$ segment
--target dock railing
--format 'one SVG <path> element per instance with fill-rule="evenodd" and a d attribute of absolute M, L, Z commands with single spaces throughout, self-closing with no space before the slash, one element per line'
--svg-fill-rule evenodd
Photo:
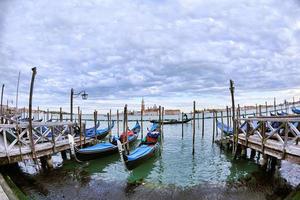
<path fill-rule="evenodd" d="M 75 142 L 81 144 L 83 140 L 82 133 L 78 128 L 76 132 L 74 129 L 78 127 L 76 123 L 68 122 L 32 122 L 32 138 L 30 138 L 29 123 L 24 123 L 4 124 L 0 124 L 0 165 L 12 162 L 16 162 L 25 159 L 30 159 L 39 157 L 61 151 L 69 148 L 68 134 L 74 135 Z"/>
<path fill-rule="evenodd" d="M 249 118 L 237 119 L 239 127 L 238 132 L 238 143 L 244 146 L 252 148 L 262 153 L 265 153 L 280 159 L 288 159 L 298 163 L 300 163 L 300 146 L 298 143 L 300 136 L 300 118 L 298 117 L 289 116 L 287 117 L 267 117 Z"/>

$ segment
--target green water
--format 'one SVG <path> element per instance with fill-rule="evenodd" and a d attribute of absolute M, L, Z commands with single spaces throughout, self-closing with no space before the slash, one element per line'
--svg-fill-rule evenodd
<path fill-rule="evenodd" d="M 231 154 L 220 150 L 219 146 L 212 144 L 212 136 L 210 132 L 211 128 L 211 121 L 207 120 L 206 129 L 204 138 L 201 137 L 201 130 L 196 121 L 196 132 L 195 153 L 192 157 L 192 123 L 184 124 L 184 137 L 182 138 L 181 124 L 177 125 L 165 125 L 161 148 L 159 154 L 154 158 L 147 161 L 138 167 L 131 171 L 126 171 L 123 164 L 120 160 L 118 154 L 90 161 L 84 168 L 90 175 L 92 179 L 98 179 L 112 181 L 122 181 L 133 182 L 140 181 L 154 185 L 173 185 L 181 187 L 187 187 L 205 183 L 216 184 L 223 184 L 229 181 L 233 181 L 254 171 L 258 170 L 258 166 L 253 162 L 243 160 L 232 162 Z M 70 162 L 62 167 L 68 169 L 75 167 L 81 167 L 82 164 L 78 164 L 73 162 Z M 150 126 L 150 124 L 146 124 L 146 128 Z M 137 140 L 136 144 L 140 143 Z"/>

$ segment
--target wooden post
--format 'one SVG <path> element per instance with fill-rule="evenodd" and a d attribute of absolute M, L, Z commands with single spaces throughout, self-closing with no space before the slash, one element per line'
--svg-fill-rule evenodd
<path fill-rule="evenodd" d="M 161 119 L 161 106 L 159 106 L 159 131 L 161 134 L 161 122 L 162 124 Z"/>
<path fill-rule="evenodd" d="M 161 128 L 161 133 L 162 139 L 164 136 L 164 132 L 163 134 L 164 130 L 163 131 L 164 125 L 163 123 L 164 119 L 164 107 L 162 107 L 161 116 L 162 121 Z"/>
<path fill-rule="evenodd" d="M 79 124 L 80 136 L 80 146 L 82 149 L 82 131 L 83 133 L 82 128 L 82 115 L 80 111 L 79 113 L 79 117 L 78 115 L 79 120 Z"/>
<path fill-rule="evenodd" d="M 219 112 L 215 111 L 215 122 L 216 134 L 216 138 L 218 138 L 218 132 L 217 123 L 218 117 L 218 113 Z"/>
<path fill-rule="evenodd" d="M 60 108 L 60 122 L 62 122 L 63 121 L 62 108 L 61 106 Z"/>
<path fill-rule="evenodd" d="M 79 122 L 80 109 L 79 105 L 77 108 L 78 109 L 77 112 L 78 118 L 77 116 Z"/>
<path fill-rule="evenodd" d="M 197 117 L 198 115 L 197 119 L 198 117 L 197 123 L 198 121 L 198 131 L 200 127 L 200 114 L 198 110 Z"/>
<path fill-rule="evenodd" d="M 232 124 L 232 110 L 231 109 L 233 108 L 229 108 L 229 126 L 233 125 Z"/>
<path fill-rule="evenodd" d="M 117 134 L 119 138 L 119 110 L 117 110 Z"/>
<path fill-rule="evenodd" d="M 47 122 L 49 119 L 49 109 L 47 109 L 47 116 L 46 114 L 47 118 Z"/>
<path fill-rule="evenodd" d="M 274 97 L 274 109 L 275 115 L 277 111 L 276 108 L 276 97 Z"/>
<path fill-rule="evenodd" d="M 0 104 L 1 108 L 1 118 L 3 114 L 3 96 L 5 84 L 2 84 L 1 98 L 1 106 Z M 3 122 L 2 121 L 2 123 L 3 123 Z"/>
<path fill-rule="evenodd" d="M 258 105 L 256 103 L 256 110 L 255 114 L 257 117 L 258 113 Z"/>
<path fill-rule="evenodd" d="M 181 116 L 182 124 L 181 122 L 182 128 L 182 138 L 183 140 L 184 133 L 183 120 L 184 113 L 182 111 L 182 118 Z"/>
<path fill-rule="evenodd" d="M 216 129 L 215 122 L 215 111 L 213 111 L 213 115 L 212 119 L 213 123 L 213 130 L 212 139 L 212 143 L 214 143 L 215 133 L 215 127 Z"/>
<path fill-rule="evenodd" d="M 204 129 L 205 127 L 204 128 L 205 124 L 205 120 L 204 122 L 205 118 L 205 113 L 203 109 L 202 116 L 202 139 L 204 136 Z"/>
<path fill-rule="evenodd" d="M 233 148 L 234 146 L 233 151 L 233 153 L 235 153 L 237 148 L 236 148 L 237 146 L 238 136 L 236 128 L 235 113 L 235 107 L 234 92 L 234 83 L 231 79 L 230 81 L 230 90 L 231 94 L 232 106 L 232 114 L 233 128 L 234 140 L 233 145 L 234 143 Z"/>
<path fill-rule="evenodd" d="M 94 134 L 95 142 L 96 144 L 97 142 L 97 129 L 96 124 L 97 126 L 97 110 L 95 110 L 94 113 L 94 132 L 95 136 Z"/>
<path fill-rule="evenodd" d="M 73 121 L 73 96 L 74 92 L 73 88 L 71 88 L 70 101 L 70 119 L 72 123 Z"/>
<path fill-rule="evenodd" d="M 259 105 L 259 116 L 262 116 L 262 112 L 261 105 Z"/>
<path fill-rule="evenodd" d="M 224 123 L 223 116 L 223 111 L 221 111 L 221 121 L 222 125 L 221 136 L 221 140 L 223 137 Z M 222 143 L 221 142 L 221 144 L 222 144 Z"/>
<path fill-rule="evenodd" d="M 195 115 L 196 107 L 196 103 L 197 102 L 193 101 L 193 146 L 192 155 L 194 155 L 195 151 Z"/>
<path fill-rule="evenodd" d="M 295 107 L 295 100 L 293 95 L 293 107 Z"/>
<path fill-rule="evenodd" d="M 244 106 L 244 117 L 246 118 L 247 117 L 246 106 Z"/>
<path fill-rule="evenodd" d="M 84 142 L 84 146 L 86 143 L 86 123 L 83 123 L 83 130 Z"/>
<path fill-rule="evenodd" d="M 266 115 L 264 116 L 268 116 L 268 105 L 266 100 L 265 105 L 265 109 Z"/>
<path fill-rule="evenodd" d="M 110 121 L 110 116 L 111 110 L 110 113 L 107 113 L 108 129 L 110 129 L 110 124 L 111 126 Z M 111 141 L 111 130 L 109 130 L 109 141 Z"/>
<path fill-rule="evenodd" d="M 229 124 L 229 109 L 227 105 L 226 107 L 226 114 L 227 122 L 227 126 L 231 126 Z"/>
<path fill-rule="evenodd" d="M 29 101 L 29 125 L 28 129 L 29 131 L 30 145 L 31 143 L 32 156 L 34 159 L 36 163 L 38 161 L 35 159 L 37 159 L 35 151 L 35 148 L 33 136 L 32 117 L 32 103 L 33 93 L 35 77 L 37 72 L 36 69 L 36 67 L 32 68 L 32 74 L 30 90 Z"/>
<path fill-rule="evenodd" d="M 127 154 L 129 154 L 129 149 L 128 134 L 128 116 L 127 107 L 127 103 L 125 106 L 125 124 L 126 138 L 126 144 Z"/>
<path fill-rule="evenodd" d="M 39 107 L 38 105 L 37 112 L 37 118 L 39 121 Z"/>
<path fill-rule="evenodd" d="M 144 106 L 143 101 L 142 99 L 141 110 L 141 139 L 143 139 L 143 118 Z"/>

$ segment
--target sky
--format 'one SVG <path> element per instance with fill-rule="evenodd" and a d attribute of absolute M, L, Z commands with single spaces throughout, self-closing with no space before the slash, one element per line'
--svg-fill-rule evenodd
<path fill-rule="evenodd" d="M 146 107 L 156 104 L 164 106 L 166 109 L 179 108 L 186 111 L 191 110 L 193 100 L 197 101 L 197 109 L 223 107 L 230 104 L 229 80 L 234 79 L 236 102 L 242 105 L 272 103 L 275 96 L 278 101 L 290 100 L 294 97 L 298 100 L 300 96 L 300 1 L 292 0 L 162 0 L 66 0 L 62 1 L 44 0 L 0 0 L 0 84 L 5 84 L 4 103 L 8 100 L 10 105 L 15 105 L 18 75 L 20 71 L 19 107 L 27 107 L 32 67 L 37 67 L 37 72 L 34 90 L 33 106 L 47 109 L 58 110 L 60 106 L 69 111 L 70 89 L 74 88 L 75 92 L 86 91 L 89 96 L 87 101 L 75 97 L 74 106 L 81 106 L 84 112 L 91 112 L 95 109 L 104 112 L 109 109 L 122 109 L 125 103 L 131 109 L 140 109 L 141 98 L 145 99 Z"/>

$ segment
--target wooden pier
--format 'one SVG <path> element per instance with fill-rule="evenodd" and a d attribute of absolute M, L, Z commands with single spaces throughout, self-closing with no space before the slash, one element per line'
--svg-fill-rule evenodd
<path fill-rule="evenodd" d="M 278 159 L 279 160 L 286 160 L 292 163 L 300 164 L 300 145 L 298 142 L 300 138 L 300 118 L 296 116 L 287 116 L 285 117 L 253 117 L 240 119 L 236 119 L 238 128 L 237 129 L 237 137 L 231 136 L 227 136 L 222 138 L 223 144 L 225 140 L 226 141 L 232 144 L 237 143 L 239 150 L 237 150 L 238 154 L 241 153 L 241 149 L 245 149 L 249 148 L 253 151 L 261 153 L 264 156 Z"/>
<path fill-rule="evenodd" d="M 70 146 L 68 138 L 68 134 L 74 136 L 75 145 L 78 146 L 88 143 L 94 140 L 91 138 L 85 138 L 82 134 L 83 131 L 74 131 L 75 127 L 79 127 L 76 123 L 68 122 L 32 122 L 32 138 L 30 138 L 29 129 L 29 123 L 0 124 L 0 165 L 3 165 L 17 162 L 28 159 L 35 159 L 51 155 L 58 152 L 64 151 L 70 149 Z"/>

